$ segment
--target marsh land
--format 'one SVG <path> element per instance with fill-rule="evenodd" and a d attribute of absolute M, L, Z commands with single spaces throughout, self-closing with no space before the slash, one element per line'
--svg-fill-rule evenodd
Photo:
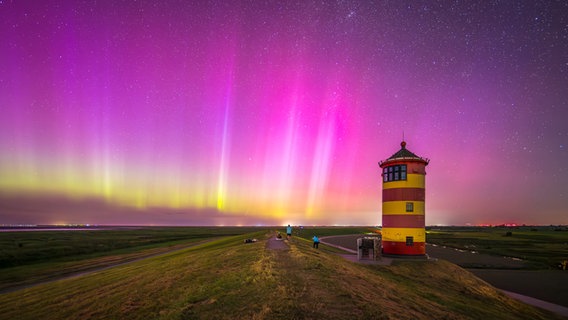
<path fill-rule="evenodd" d="M 261 319 L 422 319 L 443 318 L 466 319 L 562 319 L 558 315 L 524 304 L 509 297 L 457 265 L 441 260 L 433 262 L 398 262 L 389 266 L 363 265 L 348 261 L 337 255 L 338 249 L 322 245 L 318 250 L 311 248 L 311 233 L 317 232 L 319 236 L 370 232 L 369 228 L 338 228 L 298 229 L 291 241 L 282 240 L 285 246 L 276 251 L 267 244 L 279 228 L 142 228 L 127 230 L 65 231 L 0 234 L 0 282 L 6 293 L 0 294 L 0 318 L 38 319 L 90 319 L 110 318 L 133 319 L 230 319 L 240 318 Z M 22 290 L 7 290 L 22 285 L 34 285 Z M 77 272 L 83 276 L 61 279 Z M 259 240 L 249 244 L 243 240 L 253 238 Z"/>

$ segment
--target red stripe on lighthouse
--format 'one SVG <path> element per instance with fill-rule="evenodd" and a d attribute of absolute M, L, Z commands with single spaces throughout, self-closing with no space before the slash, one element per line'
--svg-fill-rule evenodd
<path fill-rule="evenodd" d="M 425 255 L 426 251 L 424 242 L 414 242 L 412 246 L 407 246 L 405 242 L 386 241 L 382 241 L 383 250 L 383 254 L 402 255 Z"/>
<path fill-rule="evenodd" d="M 425 228 L 425 215 L 382 215 L 382 226 L 386 228 Z"/>
<path fill-rule="evenodd" d="M 425 188 L 390 188 L 388 189 L 383 189 L 383 202 L 390 201 L 425 201 Z"/>

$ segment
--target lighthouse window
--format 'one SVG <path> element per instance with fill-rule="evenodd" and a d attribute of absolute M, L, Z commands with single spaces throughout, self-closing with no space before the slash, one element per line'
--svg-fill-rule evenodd
<path fill-rule="evenodd" d="M 406 205 L 406 212 L 411 212 L 415 211 L 412 209 L 414 209 L 413 206 L 413 202 L 407 202 Z"/>
<path fill-rule="evenodd" d="M 405 165 L 395 165 L 393 166 L 385 167 L 383 170 L 383 181 L 385 182 L 394 181 L 407 180 L 407 166 Z"/>
<path fill-rule="evenodd" d="M 407 236 L 406 239 L 406 246 L 413 246 L 413 237 L 411 236 Z"/>

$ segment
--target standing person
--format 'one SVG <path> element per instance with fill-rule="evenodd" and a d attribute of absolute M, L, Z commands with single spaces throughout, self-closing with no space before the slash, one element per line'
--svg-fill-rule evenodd
<path fill-rule="evenodd" d="M 318 237 L 315 234 L 313 237 L 313 248 L 314 248 L 318 249 L 319 243 L 320 242 Z"/>
<path fill-rule="evenodd" d="M 292 228 L 289 224 L 286 229 L 287 239 L 289 239 L 292 235 Z"/>

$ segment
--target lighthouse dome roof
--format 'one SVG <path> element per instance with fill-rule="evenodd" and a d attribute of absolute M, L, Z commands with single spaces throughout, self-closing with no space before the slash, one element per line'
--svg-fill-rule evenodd
<path fill-rule="evenodd" d="M 429 160 L 418 156 L 406 148 L 406 142 L 402 140 L 401 145 L 401 149 L 392 155 L 392 156 L 385 160 L 380 162 L 381 165 L 384 164 L 397 160 L 404 160 L 415 161 L 424 162 L 428 165 Z"/>

